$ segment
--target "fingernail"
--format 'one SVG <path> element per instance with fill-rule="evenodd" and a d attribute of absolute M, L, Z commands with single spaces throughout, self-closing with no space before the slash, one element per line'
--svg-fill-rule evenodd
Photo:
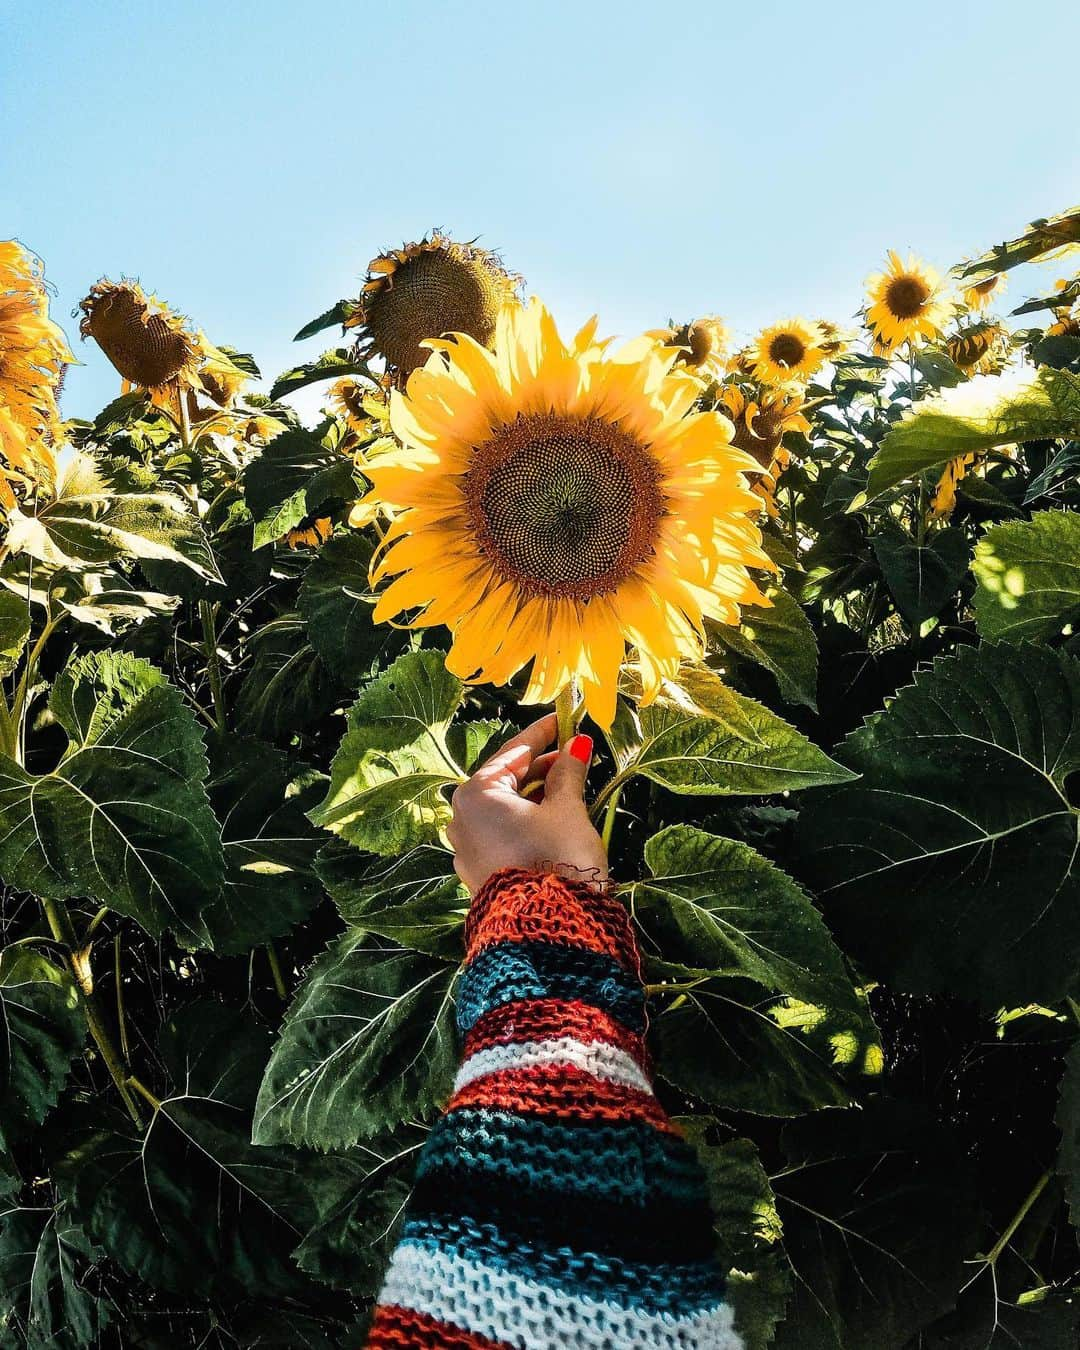
<path fill-rule="evenodd" d="M 571 756 L 588 766 L 592 757 L 593 743 L 592 737 L 584 734 L 578 734 L 573 737 L 569 744 L 568 751 Z"/>

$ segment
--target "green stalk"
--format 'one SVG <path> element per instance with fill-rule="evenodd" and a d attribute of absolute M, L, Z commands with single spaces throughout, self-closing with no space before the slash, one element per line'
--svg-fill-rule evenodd
<path fill-rule="evenodd" d="M 87 959 L 81 948 L 69 915 L 55 900 L 39 897 L 45 917 L 56 940 L 64 946 L 89 1029 L 105 1064 L 135 1125 L 141 1129 L 142 1123 L 136 1103 L 130 1092 L 126 1074 L 99 1009 L 97 998 L 87 977 Z"/>
<path fill-rule="evenodd" d="M 620 798 L 622 784 L 609 794 L 601 832 L 602 842 L 606 853 L 609 849 L 611 838 Z"/>
<path fill-rule="evenodd" d="M 278 957 L 273 942 L 268 942 L 265 948 L 276 992 L 283 1001 L 288 997 Z"/>
<path fill-rule="evenodd" d="M 558 694 L 555 707 L 558 729 L 558 745 L 560 749 L 575 735 L 577 727 L 575 714 L 577 699 L 576 681 L 572 681 Z"/>
<path fill-rule="evenodd" d="M 226 732 L 226 710 L 215 626 L 215 607 L 208 600 L 199 600 L 199 612 L 203 630 L 208 673 L 215 716 L 215 725 L 219 735 L 224 736 Z"/>

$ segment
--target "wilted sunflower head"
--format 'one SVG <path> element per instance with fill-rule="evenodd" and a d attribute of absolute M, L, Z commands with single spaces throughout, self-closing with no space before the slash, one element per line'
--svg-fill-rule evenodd
<path fill-rule="evenodd" d="M 430 352 L 420 344 L 451 332 L 463 332 L 485 347 L 492 343 L 499 309 L 514 297 L 521 278 L 508 273 L 494 252 L 454 241 L 437 230 L 428 238 L 379 255 L 369 264 L 367 281 L 346 327 L 359 328 L 358 349 L 364 357 L 380 356 L 401 385 L 413 370 L 424 364 Z"/>
<path fill-rule="evenodd" d="M 121 376 L 132 384 L 152 390 L 177 382 L 192 383 L 200 363 L 199 339 L 187 329 L 183 320 L 153 296 L 147 296 L 138 283 L 127 281 L 116 283 L 102 278 L 78 304 L 83 313 L 80 329 L 83 338 L 92 336 Z"/>
<path fill-rule="evenodd" d="M 798 317 L 763 330 L 753 347 L 751 356 L 754 376 L 764 384 L 781 385 L 793 383 L 804 383 L 823 365 L 826 358 L 819 326 Z"/>
<path fill-rule="evenodd" d="M 607 727 L 615 713 L 618 674 L 629 642 L 640 668 L 647 701 L 686 659 L 703 653 L 704 617 L 735 624 L 740 605 L 763 603 L 748 568 L 771 568 L 751 516 L 759 506 L 744 479 L 757 463 L 731 445 L 731 425 L 718 411 L 693 411 L 701 382 L 676 368 L 676 352 L 645 336 L 612 355 L 595 336 L 595 319 L 567 343 L 546 308 L 535 300 L 526 308 L 508 305 L 499 315 L 494 354 L 466 334 L 435 343 L 435 353 L 391 399 L 391 424 L 400 443 L 364 468 L 373 488 L 364 503 L 395 512 L 371 575 L 375 585 L 392 577 L 373 613 L 378 622 L 410 612 L 409 626 L 447 625 L 453 639 L 446 666 L 464 680 L 504 684 L 531 661 L 524 702 L 550 702 L 576 678 L 593 719 Z"/>
<path fill-rule="evenodd" d="M 953 363 L 966 372 L 999 373 L 1007 362 L 1009 350 L 1008 334 L 1002 324 L 984 321 L 962 328 L 945 342 L 946 350 Z"/>
<path fill-rule="evenodd" d="M 970 309 L 981 311 L 989 307 L 1004 291 L 1007 284 L 1006 277 L 1001 273 L 995 273 L 966 287 L 963 292 L 963 300 Z"/>
<path fill-rule="evenodd" d="M 890 251 L 886 270 L 867 279 L 868 301 L 866 320 L 873 336 L 876 351 L 887 355 L 904 342 L 920 343 L 925 338 L 937 337 L 952 311 L 952 307 L 944 294 L 941 281 L 936 271 L 910 254 L 906 265 L 895 251 Z"/>
<path fill-rule="evenodd" d="M 720 406 L 733 420 L 734 430 L 732 445 L 751 454 L 764 471 L 773 469 L 784 435 L 789 431 L 809 432 L 810 425 L 802 411 L 804 404 L 801 394 L 792 390 L 763 388 L 754 399 L 749 399 L 738 385 L 728 385 L 720 395 Z"/>
<path fill-rule="evenodd" d="M 217 347 L 200 331 L 196 338 L 199 358 L 198 381 L 202 390 L 214 403 L 223 408 L 231 407 L 245 387 L 253 377 L 251 371 L 233 361 L 233 353 Z"/>

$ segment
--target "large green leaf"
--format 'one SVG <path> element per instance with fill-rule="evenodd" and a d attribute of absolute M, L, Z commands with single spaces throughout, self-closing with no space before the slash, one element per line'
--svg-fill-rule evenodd
<path fill-rule="evenodd" d="M 710 627 L 710 635 L 715 644 L 737 656 L 765 667 L 776 679 L 782 697 L 787 701 L 816 709 L 818 660 L 817 643 L 813 630 L 801 606 L 788 592 L 778 587 L 769 587 L 766 592 L 772 607 L 751 606 L 743 609 L 739 625 L 717 624 Z"/>
<path fill-rule="evenodd" d="M 1080 1232 L 1080 1042 L 1075 1042 L 1067 1055 L 1061 1083 L 1056 1122 L 1061 1135 L 1058 1169 L 1063 1184 L 1073 1226 Z"/>
<path fill-rule="evenodd" d="M 10 948 L 0 955 L 0 1088 L 2 1092 L 0 1119 L 4 1134 L 13 1134 L 40 1123 L 59 1097 L 75 1056 L 80 1052 L 86 1035 L 86 1023 L 72 978 L 46 958 L 26 948 Z"/>
<path fill-rule="evenodd" d="M 277 435 L 247 467 L 244 474 L 245 499 L 254 519 L 253 548 L 258 549 L 280 538 L 312 514 L 352 500 L 357 494 L 351 457 L 338 449 L 339 431 L 336 424 L 324 423 L 313 431 L 292 427 Z"/>
<path fill-rule="evenodd" d="M 250 1136 L 253 1099 L 270 1042 L 251 1014 L 234 1011 L 210 1000 L 202 1000 L 172 1015 L 162 1032 L 159 1046 L 174 1089 L 158 1103 L 143 1133 L 117 1114 L 104 1115 L 74 1141 L 57 1167 L 57 1180 L 74 1214 L 120 1267 L 156 1288 L 217 1298 L 249 1293 L 260 1297 L 311 1294 L 311 1285 L 292 1260 L 290 1252 L 358 1170 L 334 1160 L 305 1157 L 292 1149 L 253 1146 Z"/>
<path fill-rule="evenodd" d="M 756 702 L 730 689 L 712 672 L 701 666 L 686 666 L 677 684 L 668 684 L 656 702 L 623 720 L 626 736 L 618 751 L 621 766 L 679 793 L 695 795 L 740 795 L 773 793 L 845 781 L 852 775 L 781 718 Z"/>
<path fill-rule="evenodd" d="M 957 592 L 968 567 L 969 553 L 966 537 L 960 529 L 948 527 L 930 535 L 924 544 L 918 544 L 899 531 L 892 531 L 871 537 L 870 541 L 886 582 L 899 611 L 908 624 L 916 628 L 926 620 L 935 616 Z"/>
<path fill-rule="evenodd" d="M 357 300 L 341 299 L 328 310 L 302 327 L 294 337 L 293 341 L 301 341 L 311 337 L 331 327 L 343 326 L 351 315 L 361 306 Z"/>
<path fill-rule="evenodd" d="M 96 1252 L 82 1229 L 70 1220 L 66 1209 L 36 1208 L 12 1208 L 0 1213 L 0 1343 L 6 1348 L 20 1346 L 27 1350 L 67 1350 L 99 1344 L 99 1336 L 109 1321 L 108 1306 L 85 1287 L 84 1274 Z"/>
<path fill-rule="evenodd" d="M 312 384 L 329 379 L 337 379 L 347 376 L 367 376 L 373 378 L 366 362 L 356 356 L 351 348 L 342 347 L 325 351 L 316 361 L 300 365 L 279 375 L 272 386 L 270 396 L 275 401 Z M 327 325 L 322 322 L 333 314 L 336 323 L 336 306 L 334 311 L 330 311 L 298 334 L 297 338 L 313 335 Z"/>
<path fill-rule="evenodd" d="M 365 533 L 350 532 L 331 537 L 307 569 L 298 597 L 298 608 L 305 618 L 310 642 L 328 667 L 347 688 L 355 688 L 400 654 L 409 642 L 408 633 L 389 624 L 373 624 L 372 615 L 375 599 L 368 584 L 368 570 L 375 544 Z"/>
<path fill-rule="evenodd" d="M 18 662 L 30 632 L 31 625 L 29 607 L 25 600 L 8 590 L 1 590 L 0 595 L 0 676 L 9 674 Z"/>
<path fill-rule="evenodd" d="M 1080 765 L 1080 668 L 1072 658 L 1034 646 L 982 645 L 937 661 L 843 744 L 841 756 L 863 779 L 813 799 L 799 821 L 803 851 L 830 920 L 846 949 L 900 988 L 914 992 L 950 992 L 996 1007 L 1053 1002 L 1075 985 L 1080 925 L 1077 818 L 1066 789 L 1069 774 Z"/>
<path fill-rule="evenodd" d="M 261 743 L 230 737 L 213 744 L 207 790 L 212 807 L 221 824 L 227 871 L 224 888 L 216 902 L 203 913 L 215 950 L 232 955 L 286 934 L 307 917 L 321 898 L 321 887 L 312 867 L 321 840 L 304 813 L 321 785 L 301 786 L 286 754 Z"/>
<path fill-rule="evenodd" d="M 340 686 L 307 640 L 306 626 L 297 614 L 284 614 L 259 629 L 249 641 L 255 657 L 237 693 L 235 708 L 235 725 L 242 733 L 259 738 L 283 740 L 287 744 L 297 732 L 317 722 L 332 710 L 339 696 Z"/>
<path fill-rule="evenodd" d="M 791 1282 L 786 1260 L 779 1246 L 782 1230 L 768 1176 L 752 1141 L 741 1137 L 721 1143 L 708 1142 L 715 1122 L 706 1116 L 680 1117 L 677 1122 L 697 1151 L 703 1169 L 717 1235 L 717 1259 L 728 1274 L 728 1297 L 735 1310 L 735 1326 L 748 1350 L 766 1350 L 773 1342 L 776 1325 L 784 1314 Z"/>
<path fill-rule="evenodd" d="M 73 562 L 103 562 L 127 556 L 153 560 L 167 560 L 184 566 L 207 580 L 220 582 L 221 577 L 201 524 L 183 498 L 166 492 L 116 493 L 102 480 L 89 460 L 82 456 L 62 481 L 57 497 L 29 516 L 14 508 L 9 514 L 6 540 L 13 555 L 23 552 L 40 561 L 60 567 Z"/>
<path fill-rule="evenodd" d="M 1006 271 L 1021 264 L 1053 256 L 1059 252 L 1080 244 L 1080 207 L 1074 207 L 1051 217 L 1034 220 L 1020 236 L 995 246 L 986 253 L 955 269 L 958 276 L 965 280 L 979 278 Z"/>
<path fill-rule="evenodd" d="M 781 1140 L 788 1163 L 771 1177 L 786 1249 L 795 1274 L 792 1300 L 776 1334 L 776 1350 L 908 1350 L 918 1332 L 951 1308 L 969 1271 L 963 1260 L 976 1248 L 979 1232 L 968 1168 L 950 1136 L 920 1111 L 898 1102 L 880 1101 L 860 1110 L 822 1113 L 787 1125 Z"/>
<path fill-rule="evenodd" d="M 1004 523 L 989 530 L 978 543 L 973 568 L 979 586 L 974 600 L 977 626 L 985 637 L 1010 641 L 1047 639 L 1057 636 L 1066 625 L 1073 625 L 1080 616 L 1080 517 L 1073 512 L 1044 512 L 1034 515 L 1029 521 Z"/>
<path fill-rule="evenodd" d="M 14 761 L 0 756 L 0 870 L 11 884 L 41 896 L 61 899 L 88 896 L 135 920 L 156 937 L 169 928 L 183 941 L 203 946 L 210 939 L 202 913 L 220 892 L 224 868 L 219 829 L 202 786 L 207 770 L 199 726 L 177 692 L 151 664 L 125 653 L 98 652 L 74 658 L 58 677 L 48 703 L 69 738 L 66 752 L 51 772 L 34 776 Z"/>
<path fill-rule="evenodd" d="M 326 1150 L 347 1146 L 406 1120 L 427 1117 L 449 1094 L 457 1059 L 453 1023 L 454 966 L 429 956 L 382 945 L 360 931 L 347 934 L 315 961 L 289 1010 L 259 1093 L 253 1136 L 258 1143 L 294 1143 Z"/>
<path fill-rule="evenodd" d="M 641 930 L 644 948 L 669 964 L 676 964 L 688 971 L 753 980 L 765 992 L 784 994 L 833 1008 L 857 1011 L 860 1006 L 842 959 L 817 909 L 793 880 L 747 844 L 717 836 L 687 825 L 674 825 L 651 837 L 645 845 L 645 861 L 652 876 L 627 888 L 631 912 Z"/>
<path fill-rule="evenodd" d="M 443 790 L 464 777 L 447 746 L 448 727 L 463 698 L 463 684 L 446 670 L 441 652 L 425 651 L 405 654 L 365 688 L 349 710 L 347 729 L 332 764 L 330 785 L 324 802 L 309 814 L 313 821 L 360 848 L 382 855 L 393 855 L 436 838 L 439 830 L 449 822 L 451 813 Z"/>
<path fill-rule="evenodd" d="M 463 926 L 468 903 L 464 889 L 453 870 L 453 855 L 438 846 L 421 845 L 394 859 L 366 859 L 350 845 L 334 839 L 320 853 L 315 866 L 319 876 L 347 923 L 392 940 L 403 946 L 456 962 L 463 956 Z"/>
<path fill-rule="evenodd" d="M 912 414 L 889 430 L 871 462 L 865 500 L 873 500 L 887 489 L 956 457 L 1031 440 L 1076 435 L 1080 430 L 1080 378 L 1066 372 L 1043 368 L 1025 385 L 1002 388 L 998 377 L 982 377 L 916 405 Z"/>

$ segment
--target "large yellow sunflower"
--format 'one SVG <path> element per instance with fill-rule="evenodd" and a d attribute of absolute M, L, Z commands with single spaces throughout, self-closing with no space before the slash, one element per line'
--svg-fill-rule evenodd
<path fill-rule="evenodd" d="M 822 334 L 818 326 L 799 317 L 764 329 L 752 349 L 751 358 L 754 376 L 763 383 L 773 385 L 804 383 L 821 368 L 826 359 Z"/>
<path fill-rule="evenodd" d="M 889 251 L 887 269 L 867 280 L 868 305 L 866 317 L 877 352 L 887 355 L 904 342 L 910 341 L 917 344 L 924 339 L 936 337 L 952 313 L 952 307 L 945 295 L 940 278 L 935 270 L 910 254 L 906 265 L 895 251 Z"/>
<path fill-rule="evenodd" d="M 607 727 L 615 714 L 618 674 L 629 642 L 635 652 L 647 701 L 678 671 L 680 660 L 702 655 L 705 617 L 735 624 L 741 605 L 766 603 L 747 568 L 771 568 L 752 517 L 759 505 L 743 478 L 758 465 L 731 445 L 732 426 L 720 412 L 692 412 L 700 381 L 675 368 L 676 353 L 645 336 L 609 356 L 592 320 L 567 344 L 546 308 L 535 300 L 526 308 L 508 305 L 499 315 L 494 354 L 466 335 L 429 343 L 435 353 L 391 399 L 391 423 L 401 444 L 364 469 L 373 486 L 367 502 L 396 510 L 372 573 L 375 584 L 392 577 L 375 608 L 375 620 L 392 620 L 408 610 L 410 626 L 447 625 L 454 636 L 446 665 L 463 680 L 502 684 L 532 661 L 524 702 L 550 702 L 577 679 L 592 718 Z"/>
<path fill-rule="evenodd" d="M 462 331 L 486 347 L 493 340 L 499 309 L 514 297 L 521 278 L 507 272 L 496 255 L 471 243 L 462 244 L 435 230 L 430 237 L 381 254 L 369 263 L 367 281 L 346 322 L 346 328 L 358 328 L 358 350 L 363 357 L 380 356 L 399 385 L 428 358 L 423 341 Z"/>
<path fill-rule="evenodd" d="M 7 511 L 15 505 L 14 484 L 32 491 L 39 484 L 50 490 L 55 480 L 56 461 L 53 448 L 61 436 L 57 391 L 64 369 L 73 359 L 62 331 L 48 318 L 48 297 L 39 263 L 15 241 L 0 241 L 0 507 Z"/>

